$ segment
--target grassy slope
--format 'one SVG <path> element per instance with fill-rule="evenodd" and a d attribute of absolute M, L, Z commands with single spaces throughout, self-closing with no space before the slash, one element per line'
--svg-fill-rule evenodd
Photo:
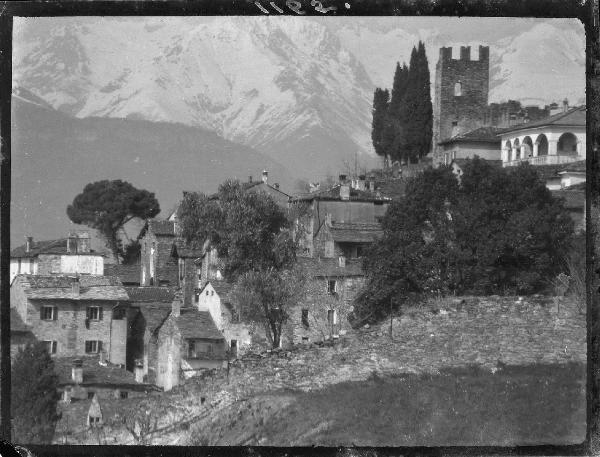
<path fill-rule="evenodd" d="M 437 375 L 404 375 L 384 379 L 376 377 L 364 382 L 344 382 L 321 390 L 304 393 L 286 391 L 253 397 L 237 404 L 209 426 L 198 424 L 190 430 L 190 444 L 252 444 L 285 446 L 318 445 L 339 446 L 490 445 L 571 444 L 581 443 L 585 436 L 585 366 L 572 363 L 564 365 L 515 367 L 506 368 L 495 373 L 473 368 L 445 371 Z"/>

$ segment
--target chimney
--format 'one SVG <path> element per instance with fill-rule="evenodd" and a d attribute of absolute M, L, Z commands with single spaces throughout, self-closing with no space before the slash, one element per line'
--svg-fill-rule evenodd
<path fill-rule="evenodd" d="M 268 172 L 267 170 L 263 170 L 262 175 L 262 180 L 264 184 L 268 184 Z"/>
<path fill-rule="evenodd" d="M 27 238 L 26 236 L 26 253 L 29 253 L 33 247 L 33 238 L 32 236 L 28 236 Z"/>
<path fill-rule="evenodd" d="M 366 176 L 364 175 L 359 175 L 358 180 L 357 188 L 362 191 L 366 190 Z"/>
<path fill-rule="evenodd" d="M 135 381 L 138 383 L 143 383 L 144 379 L 144 372 L 143 361 L 140 359 L 136 359 L 134 365 L 134 371 Z"/>
<path fill-rule="evenodd" d="M 75 296 L 79 296 L 80 294 L 80 282 L 78 277 L 75 277 L 74 281 L 72 283 L 72 295 Z"/>
<path fill-rule="evenodd" d="M 77 384 L 81 384 L 83 381 L 83 361 L 80 359 L 75 359 L 72 363 L 72 381 Z"/>
<path fill-rule="evenodd" d="M 73 232 L 68 233 L 67 246 L 67 253 L 76 253 L 77 251 L 77 234 Z"/>
<path fill-rule="evenodd" d="M 174 317 L 180 317 L 181 312 L 181 302 L 179 298 L 180 297 L 175 297 L 172 303 L 172 308 L 171 315 Z"/>
<path fill-rule="evenodd" d="M 248 182 L 251 183 L 252 183 L 253 179 L 251 175 L 248 177 Z"/>
<path fill-rule="evenodd" d="M 569 108 L 569 105 L 568 100 L 566 97 L 563 101 L 563 112 L 567 112 Z"/>
<path fill-rule="evenodd" d="M 84 231 L 80 233 L 79 234 L 77 238 L 77 252 L 80 253 L 89 253 L 90 251 L 90 237 L 89 233 L 90 232 Z"/>
<path fill-rule="evenodd" d="M 339 256 L 339 267 L 341 268 L 345 268 L 346 264 L 346 257 L 342 255 L 343 256 Z"/>

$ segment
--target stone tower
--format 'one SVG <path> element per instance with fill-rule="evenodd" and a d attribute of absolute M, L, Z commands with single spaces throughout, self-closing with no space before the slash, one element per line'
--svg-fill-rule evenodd
<path fill-rule="evenodd" d="M 440 47 L 439 59 L 436 66 L 435 87 L 435 98 L 433 112 L 433 140 L 434 162 L 437 162 L 439 149 L 438 142 L 458 134 L 464 133 L 484 125 L 484 119 L 488 103 L 489 81 L 489 46 L 479 46 L 479 60 L 471 60 L 471 46 L 460 46 L 460 59 L 452 59 L 452 47 Z"/>

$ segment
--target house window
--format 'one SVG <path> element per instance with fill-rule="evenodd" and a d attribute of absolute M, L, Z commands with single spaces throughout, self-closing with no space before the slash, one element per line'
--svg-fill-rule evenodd
<path fill-rule="evenodd" d="M 119 394 L 121 399 L 127 399 L 128 397 L 128 391 L 125 391 L 121 390 Z"/>
<path fill-rule="evenodd" d="M 92 426 L 98 425 L 100 422 L 100 417 L 90 416 L 89 417 L 89 425 Z"/>
<path fill-rule="evenodd" d="M 102 341 L 94 340 L 88 340 L 86 341 L 85 342 L 85 352 L 88 353 L 97 353 L 101 351 L 102 349 Z"/>
<path fill-rule="evenodd" d="M 57 318 L 57 307 L 55 306 L 43 306 L 41 307 L 40 318 L 42 320 L 56 320 Z"/>
<path fill-rule="evenodd" d="M 211 291 L 211 296 L 214 296 L 214 291 Z"/>
<path fill-rule="evenodd" d="M 335 295 L 337 291 L 336 288 L 336 281 L 334 280 L 328 280 L 327 283 L 327 292 L 332 295 Z"/>
<path fill-rule="evenodd" d="M 90 320 L 102 320 L 103 315 L 102 310 L 102 308 L 97 306 L 89 306 L 91 307 L 87 307 L 86 314 L 86 318 Z"/>
<path fill-rule="evenodd" d="M 208 296 L 209 295 L 209 291 L 207 289 L 206 291 L 206 295 Z"/>
<path fill-rule="evenodd" d="M 92 399 L 94 397 L 95 393 L 94 391 L 88 391 L 87 393 L 87 397 L 88 399 Z"/>
<path fill-rule="evenodd" d="M 201 294 L 197 293 L 195 295 L 195 302 L 198 303 L 199 303 L 199 299 L 200 295 Z"/>
<path fill-rule="evenodd" d="M 303 326 L 308 328 L 309 327 L 309 323 L 308 316 L 309 310 L 307 309 L 302 309 L 301 312 L 301 321 Z"/>
<path fill-rule="evenodd" d="M 57 352 L 57 341 L 44 341 L 44 343 L 46 347 L 47 352 L 50 354 L 56 354 Z"/>

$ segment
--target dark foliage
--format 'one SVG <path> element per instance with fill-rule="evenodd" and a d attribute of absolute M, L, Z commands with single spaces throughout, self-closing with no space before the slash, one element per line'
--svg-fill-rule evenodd
<path fill-rule="evenodd" d="M 13 424 L 13 441 L 20 444 L 50 444 L 53 438 L 56 422 L 61 418 L 56 408 L 59 397 L 57 389 L 58 385 L 58 377 L 54 370 L 54 363 L 47 351 L 43 342 L 29 344 L 18 352 L 13 362 L 11 376 L 13 381 L 11 392 L 11 401 Z"/>
<path fill-rule="evenodd" d="M 86 225 L 97 230 L 102 237 L 106 240 L 107 246 L 111 251 L 117 261 L 122 253 L 120 249 L 119 233 L 123 230 L 126 223 L 135 218 L 145 219 L 155 217 L 160 211 L 159 203 L 152 192 L 138 189 L 129 183 L 121 180 L 103 180 L 86 185 L 82 193 L 76 196 L 72 204 L 67 207 L 67 215 L 72 222 Z"/>
<path fill-rule="evenodd" d="M 292 238 L 288 219 L 286 215 L 270 196 L 264 193 L 245 191 L 242 184 L 237 181 L 227 181 L 221 185 L 216 196 L 208 196 L 197 193 L 186 193 L 178 212 L 181 235 L 188 245 L 202 247 L 207 242 L 217 249 L 219 257 L 223 260 L 225 277 L 230 280 L 234 280 L 240 275 L 251 270 L 283 269 L 293 264 L 295 260 L 295 243 Z"/>
<path fill-rule="evenodd" d="M 555 199 L 539 178 L 534 167 L 526 165 L 510 170 L 494 167 L 476 157 L 464 166 L 460 185 L 449 168 L 428 169 L 407 183 L 405 196 L 391 205 L 383 221 L 384 237 L 371 248 L 363 263 L 369 279 L 367 286 L 358 298 L 354 316 L 355 322 L 380 318 L 388 312 L 391 303 L 395 309 L 409 297 L 455 293 L 492 294 L 515 293 L 535 293 L 547 287 L 548 280 L 564 269 L 564 259 L 572 243 L 573 223 L 560 200 Z"/>
<path fill-rule="evenodd" d="M 386 163 L 391 161 L 416 162 L 428 153 L 431 147 L 432 131 L 432 107 L 430 91 L 430 76 L 424 43 L 419 42 L 418 47 L 413 47 L 409 68 L 404 62 L 402 66 L 398 62 L 396 67 L 390 101 L 388 91 L 377 88 L 374 95 L 372 133 L 372 138 L 376 153 L 385 158 Z"/>
<path fill-rule="evenodd" d="M 372 141 L 376 154 L 380 156 L 385 156 L 385 151 L 383 147 L 383 135 L 388 111 L 389 97 L 389 93 L 387 89 L 376 88 L 374 93 L 372 130 Z"/>

